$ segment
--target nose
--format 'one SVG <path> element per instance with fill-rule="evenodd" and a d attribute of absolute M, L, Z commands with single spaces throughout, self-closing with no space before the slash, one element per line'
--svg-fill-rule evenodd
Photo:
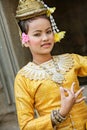
<path fill-rule="evenodd" d="M 43 41 L 48 41 L 48 37 L 47 34 L 43 34 L 42 37 Z"/>

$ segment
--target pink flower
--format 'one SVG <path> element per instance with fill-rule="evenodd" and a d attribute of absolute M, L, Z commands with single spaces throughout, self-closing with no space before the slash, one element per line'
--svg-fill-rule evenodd
<path fill-rule="evenodd" d="M 23 32 L 22 35 L 22 44 L 24 44 L 28 42 L 29 42 L 29 36 Z"/>

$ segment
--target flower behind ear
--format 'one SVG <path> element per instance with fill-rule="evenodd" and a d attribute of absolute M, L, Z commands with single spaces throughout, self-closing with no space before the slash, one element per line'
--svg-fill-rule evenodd
<path fill-rule="evenodd" d="M 29 36 L 23 32 L 22 35 L 22 44 L 24 44 L 28 42 L 29 42 Z"/>

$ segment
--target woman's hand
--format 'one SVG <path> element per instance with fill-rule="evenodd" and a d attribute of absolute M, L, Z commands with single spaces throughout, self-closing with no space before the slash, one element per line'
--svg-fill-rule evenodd
<path fill-rule="evenodd" d="M 87 97 L 83 97 L 79 99 L 78 98 L 78 97 L 80 94 L 84 89 L 84 87 L 83 87 L 80 89 L 75 93 L 74 90 L 75 83 L 72 83 L 71 88 L 70 90 L 60 87 L 61 97 L 61 108 L 59 112 L 62 116 L 66 116 L 70 111 L 72 108 L 74 104 L 79 103 L 85 99 Z M 69 96 L 65 96 L 65 91 L 68 95 Z"/>

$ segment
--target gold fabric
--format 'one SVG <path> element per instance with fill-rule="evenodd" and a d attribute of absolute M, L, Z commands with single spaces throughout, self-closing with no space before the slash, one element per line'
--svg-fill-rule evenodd
<path fill-rule="evenodd" d="M 79 55 L 75 54 L 69 54 L 73 62 L 73 64 L 68 69 L 64 75 L 64 79 L 62 83 L 62 84 L 57 83 L 55 82 L 50 78 L 39 79 L 35 80 L 36 79 L 31 79 L 28 77 L 26 77 L 26 73 L 27 72 L 23 71 L 24 67 L 20 70 L 16 77 L 15 82 L 15 96 L 17 111 L 19 124 L 20 126 L 20 130 L 51 130 L 55 129 L 52 127 L 50 116 L 51 111 L 54 109 L 60 108 L 61 104 L 60 90 L 59 88 L 61 84 L 64 88 L 68 88 L 69 89 L 72 83 L 72 82 L 76 82 L 75 89 L 76 92 L 80 87 L 79 88 L 79 83 L 77 77 L 78 76 L 87 76 L 87 57 L 83 57 Z M 58 125 L 56 129 L 59 130 L 87 130 L 87 123 L 86 125 L 87 119 L 87 106 L 85 102 L 83 100 L 81 103 L 77 104 L 75 104 L 70 112 L 67 116 L 67 118 L 65 121 Z M 35 119 L 34 110 L 37 110 L 39 116 L 36 118 Z M 35 74 L 37 70 L 37 69 L 34 68 Z M 48 67 L 49 62 L 44 64 L 46 65 L 47 64 Z M 25 75 L 23 74 L 21 72 L 25 72 Z M 82 95 L 82 94 L 78 97 L 80 98 Z M 62 59 L 63 58 L 60 58 L 60 62 Z"/>

